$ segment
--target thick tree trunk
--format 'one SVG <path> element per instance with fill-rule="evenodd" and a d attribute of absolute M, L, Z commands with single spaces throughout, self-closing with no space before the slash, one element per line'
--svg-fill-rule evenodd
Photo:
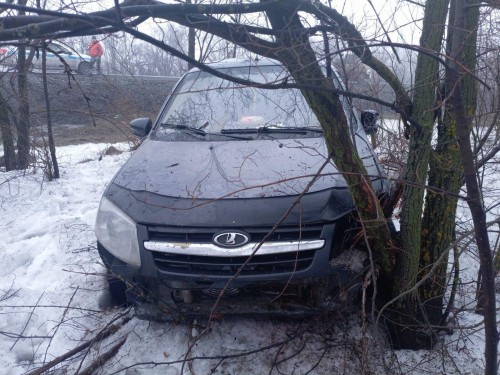
<path fill-rule="evenodd" d="M 394 277 L 393 294 L 397 295 L 415 286 L 418 272 L 421 246 L 420 238 L 424 188 L 426 181 L 430 150 L 430 144 L 434 121 L 435 93 L 438 82 L 438 61 L 422 53 L 418 57 L 416 72 L 413 117 L 420 127 L 411 127 L 410 147 L 402 201 L 401 220 L 401 244 L 402 250 L 398 259 Z M 434 0 L 426 2 L 420 47 L 439 53 L 442 43 L 449 0 Z M 410 293 L 399 301 L 398 308 L 410 317 L 416 317 L 418 313 L 415 293 Z"/>
<path fill-rule="evenodd" d="M 438 145 L 430 162 L 429 180 L 428 185 L 439 189 L 439 193 L 432 189 L 427 192 L 425 209 L 422 221 L 422 248 L 420 258 L 420 278 L 428 277 L 419 290 L 419 295 L 424 307 L 427 322 L 432 325 L 439 325 L 442 320 L 442 314 L 444 303 L 444 294 L 447 287 L 446 280 L 448 255 L 442 253 L 450 251 L 450 245 L 453 240 L 454 236 L 457 201 L 456 195 L 460 189 L 460 183 L 461 167 L 458 146 L 456 142 L 456 119 L 448 113 L 440 124 Z M 435 268 L 431 276 L 428 272 L 436 262 L 440 262 L 439 266 Z"/>
<path fill-rule="evenodd" d="M 418 125 L 410 128 L 410 145 L 403 190 L 401 216 L 401 251 L 398 257 L 393 278 L 392 293 L 394 297 L 406 292 L 415 286 L 418 276 L 421 247 L 421 235 L 424 188 L 427 178 L 427 172 L 431 148 L 431 140 L 434 123 L 434 111 L 436 103 L 436 90 L 439 84 L 438 77 L 439 68 L 438 61 L 423 53 L 419 53 L 417 62 L 415 78 L 413 104 L 413 118 Z M 395 347 L 416 349 L 424 347 L 433 347 L 435 333 L 430 327 L 426 327 L 420 309 L 417 290 L 413 290 L 399 298 L 394 305 L 394 310 L 387 321 L 389 330 Z M 440 52 L 444 34 L 444 27 L 448 10 L 449 0 L 428 0 L 425 7 L 420 46 L 428 51 L 434 51 L 436 55 Z"/>
<path fill-rule="evenodd" d="M 427 276 L 427 272 L 438 259 L 442 263 L 420 288 L 420 297 L 423 302 L 427 320 L 431 325 L 439 325 L 442 320 L 442 311 L 444 303 L 444 295 L 446 288 L 447 256 L 442 252 L 449 252 L 451 243 L 454 235 L 457 201 L 456 197 L 460 190 L 462 170 L 456 132 L 457 120 L 452 106 L 447 105 L 443 119 L 438 124 L 438 138 L 436 148 L 431 158 L 428 185 L 437 188 L 442 192 L 428 191 L 427 195 L 422 228 L 421 277 Z M 467 13 L 466 29 L 467 33 L 466 42 L 462 48 L 464 52 L 461 62 L 470 71 L 474 70 L 476 63 L 476 53 L 477 29 L 479 17 L 479 7 L 469 7 Z M 468 75 L 462 79 L 465 108 L 469 117 L 474 115 L 476 110 L 477 93 L 476 80 Z M 453 24 L 455 19 L 454 11 L 456 0 L 451 1 L 449 24 Z M 451 51 L 451 46 L 454 28 L 450 28 L 448 32 L 447 52 Z M 440 97 L 445 98 L 449 95 L 453 88 L 445 84 L 444 91 L 440 93 Z"/>

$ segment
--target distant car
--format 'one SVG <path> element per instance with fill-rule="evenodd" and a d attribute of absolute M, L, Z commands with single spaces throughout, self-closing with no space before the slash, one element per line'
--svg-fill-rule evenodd
<path fill-rule="evenodd" d="M 47 53 L 46 58 L 47 70 L 64 70 L 64 65 L 61 59 L 62 59 L 67 63 L 70 68 L 80 74 L 89 74 L 91 70 L 90 57 L 89 55 L 77 53 L 66 46 L 55 42 L 50 42 L 47 47 Z M 16 67 L 17 63 L 17 47 L 0 47 L 0 65 L 12 67 Z M 30 70 L 42 68 L 42 61 L 41 54 L 35 54 L 33 58 Z M 26 56 L 28 56 L 29 52 L 29 48 L 27 48 Z"/>
<path fill-rule="evenodd" d="M 194 68 L 181 79 L 155 122 L 148 118 L 135 119 L 131 124 L 133 133 L 146 138 L 110 183 L 102 199 L 96 221 L 97 248 L 111 276 L 109 286 L 112 297 L 121 303 L 126 299 L 134 304 L 139 317 L 156 318 L 155 306 L 163 312 L 185 315 L 210 313 L 214 301 L 221 295 L 218 312 L 233 314 L 259 314 L 286 315 L 318 313 L 324 308 L 337 310 L 346 307 L 359 288 L 368 257 L 364 252 L 350 250 L 350 239 L 357 223 L 351 217 L 354 207 L 347 183 L 332 162 L 324 166 L 328 153 L 322 128 L 299 91 L 295 89 L 269 90 L 238 85 Z M 373 124 L 365 130 L 360 115 L 348 98 L 342 98 L 354 144 L 367 169 L 376 193 L 382 195 L 389 189 L 388 182 L 367 137 L 377 129 Z M 288 77 L 287 71 L 276 61 L 265 59 L 257 61 L 229 59 L 212 67 L 221 73 L 262 83 L 278 82 Z M 375 122 L 374 111 L 364 111 L 365 122 Z M 336 74 L 333 79 L 337 87 L 344 88 Z M 312 186 L 307 186 L 321 169 Z"/>

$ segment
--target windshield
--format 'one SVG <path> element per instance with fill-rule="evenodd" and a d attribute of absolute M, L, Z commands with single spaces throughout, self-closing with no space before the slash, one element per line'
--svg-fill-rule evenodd
<path fill-rule="evenodd" d="M 160 119 L 159 123 L 171 129 L 176 126 L 185 126 L 197 129 L 202 129 L 207 133 L 223 133 L 228 132 L 235 133 L 239 130 L 279 129 L 319 127 L 318 121 L 307 105 L 301 93 L 295 89 L 286 89 L 274 90 L 242 86 L 201 71 L 196 71 L 187 74 L 177 87 Z M 282 66 L 253 66 L 249 67 L 225 68 L 220 71 L 226 74 L 260 83 L 275 83 L 280 82 L 288 76 Z M 310 136 L 321 136 L 317 133 Z"/>

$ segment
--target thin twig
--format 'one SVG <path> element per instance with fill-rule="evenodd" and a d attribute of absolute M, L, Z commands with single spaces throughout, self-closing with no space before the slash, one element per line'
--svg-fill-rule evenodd
<path fill-rule="evenodd" d="M 104 329 L 99 332 L 94 338 L 80 345 L 47 363 L 41 367 L 30 372 L 26 375 L 40 375 L 57 365 L 66 360 L 85 349 L 117 332 L 121 327 L 124 324 L 129 320 L 125 319 L 119 324 L 115 324 L 109 325 Z M 123 317 L 123 314 L 117 317 L 117 319 Z"/>
<path fill-rule="evenodd" d="M 125 336 L 115 345 L 108 351 L 101 355 L 97 358 L 83 371 L 78 374 L 83 375 L 92 375 L 97 369 L 101 368 L 104 363 L 114 356 L 115 356 L 118 351 L 125 342 L 127 338 L 127 336 Z"/>

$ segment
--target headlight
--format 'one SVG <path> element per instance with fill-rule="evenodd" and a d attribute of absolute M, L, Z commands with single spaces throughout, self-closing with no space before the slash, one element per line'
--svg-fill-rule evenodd
<path fill-rule="evenodd" d="M 97 239 L 108 251 L 121 260 L 133 266 L 140 267 L 140 257 L 137 234 L 136 226 L 135 222 L 122 211 L 107 199 L 104 196 L 101 201 L 96 220 L 95 231 Z"/>

